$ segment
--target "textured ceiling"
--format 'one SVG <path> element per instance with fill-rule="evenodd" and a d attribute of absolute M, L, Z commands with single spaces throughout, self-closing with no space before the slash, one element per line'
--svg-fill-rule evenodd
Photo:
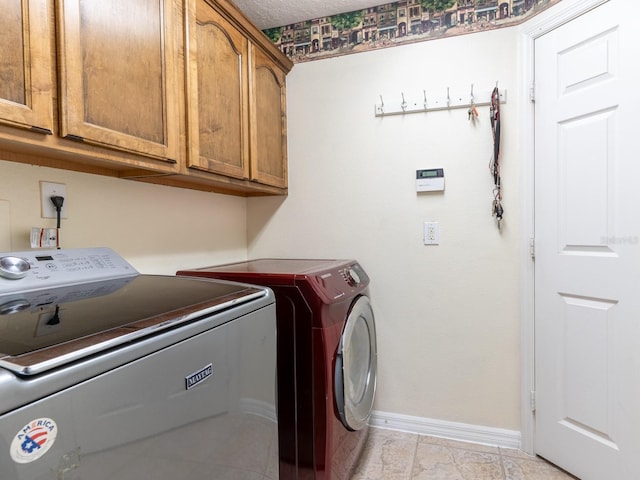
<path fill-rule="evenodd" d="M 261 29 L 283 26 L 302 21 L 363 9 L 386 3 L 382 0 L 233 0 L 243 13 L 248 17 Z"/>

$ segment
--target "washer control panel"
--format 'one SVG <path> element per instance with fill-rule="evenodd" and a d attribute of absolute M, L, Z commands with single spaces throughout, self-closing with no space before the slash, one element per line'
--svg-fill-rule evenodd
<path fill-rule="evenodd" d="M 23 292 L 37 289 L 55 287 L 132 276 L 139 274 L 134 267 L 109 248 L 86 248 L 88 249 L 50 250 L 38 250 L 22 252 L 0 253 L 0 259 L 11 258 L 11 266 L 14 271 L 17 258 L 29 265 L 22 269 L 22 274 L 18 276 L 0 276 L 0 294 L 19 291 Z"/>

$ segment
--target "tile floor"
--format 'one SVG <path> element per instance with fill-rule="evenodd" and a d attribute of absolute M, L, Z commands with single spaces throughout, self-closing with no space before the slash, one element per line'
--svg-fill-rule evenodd
<path fill-rule="evenodd" d="M 531 457 L 518 450 L 455 441 L 439 438 L 375 428 L 371 428 L 368 440 L 352 480 L 576 480 L 576 478 L 560 470 L 538 457 Z"/>

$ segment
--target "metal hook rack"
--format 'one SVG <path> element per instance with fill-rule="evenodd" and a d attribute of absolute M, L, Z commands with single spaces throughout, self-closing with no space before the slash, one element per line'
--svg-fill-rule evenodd
<path fill-rule="evenodd" d="M 460 95 L 451 94 L 449 86 L 446 90 L 446 96 L 438 97 L 428 97 L 425 89 L 422 96 L 412 99 L 408 99 L 402 91 L 400 100 L 396 107 L 390 104 L 388 99 L 386 105 L 381 94 L 380 96 L 380 103 L 374 106 L 374 112 L 376 117 L 422 113 L 437 111 L 459 109 L 474 107 L 487 106 L 491 105 L 491 96 L 492 90 L 478 92 L 474 92 L 474 85 L 471 84 L 470 94 Z M 499 93 L 500 103 L 504 104 L 507 100 L 507 91 L 503 89 L 498 89 Z M 497 88 L 498 82 L 495 83 Z"/>

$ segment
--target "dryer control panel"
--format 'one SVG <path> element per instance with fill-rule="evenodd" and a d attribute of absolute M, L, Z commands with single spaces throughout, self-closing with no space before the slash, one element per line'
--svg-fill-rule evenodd
<path fill-rule="evenodd" d="M 354 287 L 358 286 L 362 282 L 355 268 L 351 267 L 342 271 L 343 277 L 349 286 Z"/>
<path fill-rule="evenodd" d="M 368 287 L 369 281 L 369 277 L 361 266 L 356 262 L 344 267 L 320 273 L 314 277 L 314 283 L 316 292 L 327 304 L 345 297 L 351 297 L 363 291 Z"/>

